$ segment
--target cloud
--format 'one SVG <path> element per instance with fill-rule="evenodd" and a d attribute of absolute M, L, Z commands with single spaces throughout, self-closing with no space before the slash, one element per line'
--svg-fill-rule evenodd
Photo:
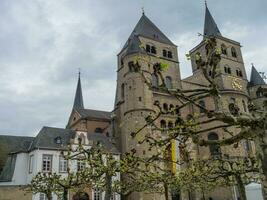
<path fill-rule="evenodd" d="M 144 5 L 146 14 L 172 41 L 178 45 L 181 72 L 183 77 L 190 75 L 191 71 L 191 63 L 185 59 L 185 54 L 201 41 L 197 34 L 203 30 L 204 7 L 202 2 L 169 0 L 162 2 L 162 0 L 133 1 L 129 0 L 101 0 L 97 1 L 89 0 L 12 0 L 1 0 L 0 5 L 1 16 L 0 21 L 0 65 L 1 69 L 0 78 L 0 134 L 27 135 L 36 135 L 42 126 L 51 126 L 64 127 L 67 122 L 72 106 L 76 86 L 78 67 L 82 72 L 82 81 L 85 105 L 89 108 L 105 110 L 112 110 L 114 99 L 116 83 L 117 54 L 125 42 L 140 17 L 142 4 Z M 267 42 L 264 34 L 267 30 L 265 23 L 266 13 L 263 5 L 267 5 L 265 0 L 246 1 L 240 0 L 234 1 L 224 0 L 209 3 L 210 9 L 223 34 L 242 43 L 243 47 L 243 55 L 248 71 L 250 62 L 254 62 L 260 71 L 264 71 L 267 50 L 265 45 Z M 227 9 L 220 9 L 227 6 Z"/>

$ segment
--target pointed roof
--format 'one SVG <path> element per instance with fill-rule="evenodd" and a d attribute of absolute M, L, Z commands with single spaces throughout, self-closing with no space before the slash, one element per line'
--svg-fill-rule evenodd
<path fill-rule="evenodd" d="M 203 35 L 206 36 L 222 36 L 217 25 L 208 8 L 207 4 L 206 3 L 205 19 L 204 27 L 204 31 Z"/>
<path fill-rule="evenodd" d="M 249 85 L 252 86 L 260 85 L 264 85 L 266 84 L 265 82 L 254 66 L 252 64 L 252 67 L 250 81 Z"/>
<path fill-rule="evenodd" d="M 75 97 L 74 102 L 73 109 L 84 109 L 83 98 L 82 94 L 82 90 L 80 76 L 80 71 L 79 74 L 77 86 Z"/>
<path fill-rule="evenodd" d="M 131 34 L 124 46 L 123 48 L 124 50 L 127 46 L 128 47 L 127 52 L 127 54 L 131 53 L 138 52 L 141 50 L 140 45 L 141 43 L 139 39 L 138 40 L 138 36 L 142 36 L 159 42 L 171 45 L 175 45 L 171 42 L 171 40 L 167 38 L 163 32 L 143 13 L 137 24 Z"/>

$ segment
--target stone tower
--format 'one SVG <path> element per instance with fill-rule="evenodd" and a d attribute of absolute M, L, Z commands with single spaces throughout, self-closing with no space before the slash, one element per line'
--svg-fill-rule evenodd
<path fill-rule="evenodd" d="M 161 62 L 167 63 L 168 69 L 163 73 L 166 84 L 169 89 L 181 88 L 179 65 L 177 51 L 177 46 L 172 43 L 150 20 L 143 12 L 143 14 L 118 56 L 117 83 L 115 106 L 114 113 L 115 113 L 116 135 L 118 139 L 118 146 L 122 153 L 128 152 L 132 149 L 136 149 L 138 156 L 145 156 L 149 154 L 148 147 L 146 144 L 139 145 L 137 142 L 138 139 L 132 139 L 130 134 L 146 124 L 145 117 L 156 113 L 154 103 L 156 100 L 165 109 L 172 109 L 176 106 L 177 102 L 174 98 L 163 92 L 156 89 L 156 87 L 162 83 L 157 77 L 153 75 L 153 64 Z M 139 193 L 131 196 L 129 199 L 161 199 L 160 195 L 150 194 L 143 194 Z M 175 118 L 172 114 L 169 116 L 164 116 L 164 119 L 160 119 L 158 123 L 164 126 L 174 124 Z M 145 76 L 155 87 L 149 87 L 145 82 L 140 73 L 138 73 L 135 64 L 137 62 L 142 71 L 146 72 Z M 143 131 L 152 132 L 148 127 Z M 142 134 L 136 138 L 142 137 Z"/>
<path fill-rule="evenodd" d="M 218 109 L 224 112 L 231 112 L 231 108 L 233 105 L 238 107 L 240 114 L 249 114 L 248 108 L 249 98 L 247 87 L 248 83 L 244 64 L 242 56 L 241 47 L 240 43 L 227 38 L 222 35 L 206 4 L 205 11 L 205 18 L 203 36 L 203 40 L 194 48 L 190 52 L 193 75 L 182 80 L 182 85 L 183 89 L 191 88 L 189 89 L 205 87 L 209 84 L 205 78 L 201 69 L 198 68 L 195 58 L 198 53 L 206 60 L 207 55 L 205 39 L 212 36 L 216 38 L 217 44 L 217 48 L 221 50 L 221 60 L 218 66 L 218 70 L 216 71 L 215 80 L 220 88 L 221 94 L 220 101 L 223 103 L 215 107 L 214 99 L 210 97 L 204 98 L 199 101 L 199 104 L 210 110 Z M 214 147 L 202 147 L 196 144 L 193 149 L 194 153 L 193 155 L 197 158 L 203 159 L 215 156 L 223 156 L 231 158 L 246 156 L 252 152 L 252 144 L 248 141 L 241 141 L 237 146 L 212 148 Z M 219 140 L 230 136 L 221 128 L 218 128 L 211 131 L 202 133 L 201 137 L 206 140 Z M 230 198 L 232 197 L 232 188 L 219 188 L 210 194 L 207 194 L 207 197 L 220 200 Z M 199 116 L 199 121 L 203 121 L 207 119 L 207 116 L 198 108 L 194 106 L 188 106 L 188 113 Z M 207 125 L 203 124 L 200 127 L 204 129 L 211 127 L 215 127 L 219 125 L 219 122 L 214 122 Z M 232 128 L 228 130 L 234 133 L 234 134 L 239 132 L 239 128 Z M 211 70 L 207 70 L 210 77 L 211 75 Z"/>

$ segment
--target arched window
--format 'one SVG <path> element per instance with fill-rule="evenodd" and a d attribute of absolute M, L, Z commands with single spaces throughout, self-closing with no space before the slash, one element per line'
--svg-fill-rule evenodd
<path fill-rule="evenodd" d="M 172 89 L 172 80 L 170 76 L 167 76 L 165 80 L 166 87 L 169 89 Z"/>
<path fill-rule="evenodd" d="M 242 71 L 239 69 L 236 70 L 236 75 L 242 77 L 243 77 Z"/>
<path fill-rule="evenodd" d="M 219 156 L 221 152 L 220 150 L 220 146 L 218 145 L 210 145 L 209 147 L 210 151 L 210 155 L 213 156 Z M 213 132 L 208 135 L 208 140 L 213 141 L 215 141 L 219 139 L 218 135 L 215 133 Z"/>
<path fill-rule="evenodd" d="M 167 57 L 167 52 L 164 48 L 163 53 L 163 57 Z"/>
<path fill-rule="evenodd" d="M 165 120 L 161 120 L 160 123 L 160 127 L 162 128 L 166 128 L 166 121 Z"/>
<path fill-rule="evenodd" d="M 78 144 L 82 145 L 85 144 L 85 138 L 84 134 L 80 134 L 78 138 Z"/>
<path fill-rule="evenodd" d="M 124 82 L 121 86 L 121 99 L 123 100 L 125 96 L 125 87 Z"/>
<path fill-rule="evenodd" d="M 146 47 L 146 52 L 149 52 L 150 54 L 151 50 L 151 46 L 147 44 Z"/>
<path fill-rule="evenodd" d="M 199 100 L 199 105 L 202 107 L 199 107 L 200 114 L 201 113 L 205 113 L 206 105 L 205 106 L 205 101 L 201 100 L 200 102 Z"/>
<path fill-rule="evenodd" d="M 221 46 L 221 50 L 222 54 L 227 55 L 227 49 L 225 45 L 223 43 Z"/>
<path fill-rule="evenodd" d="M 231 51 L 232 57 L 236 57 L 235 58 L 237 57 L 237 53 L 235 48 L 233 47 L 232 46 Z"/>
<path fill-rule="evenodd" d="M 166 111 L 167 113 L 168 109 L 168 104 L 164 103 L 163 106 L 164 111 Z"/>
<path fill-rule="evenodd" d="M 247 109 L 246 104 L 244 100 L 242 100 L 243 108 L 244 112 L 247 112 Z"/>
<path fill-rule="evenodd" d="M 170 51 L 167 52 L 167 57 L 169 58 L 173 58 L 172 52 Z"/>
<path fill-rule="evenodd" d="M 134 63 L 135 62 L 131 61 L 129 62 L 128 63 L 129 71 L 132 72 L 134 71 Z"/>
<path fill-rule="evenodd" d="M 230 74 L 231 74 L 231 68 L 229 66 L 227 69 L 227 73 Z"/>
<path fill-rule="evenodd" d="M 157 52 L 156 51 L 156 47 L 154 46 L 151 47 L 151 52 L 152 54 L 156 54 Z"/>
<path fill-rule="evenodd" d="M 159 85 L 158 76 L 156 76 L 153 72 L 152 77 L 152 86 L 154 87 L 158 87 Z"/>

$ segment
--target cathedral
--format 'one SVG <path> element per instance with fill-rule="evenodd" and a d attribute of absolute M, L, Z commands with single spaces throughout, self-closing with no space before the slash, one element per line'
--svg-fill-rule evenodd
<path fill-rule="evenodd" d="M 162 83 L 153 73 L 153 69 L 143 61 L 139 62 L 141 69 L 150 72 L 151 76 L 147 77 L 154 87 L 149 88 L 145 83 L 140 73 L 136 73 L 133 63 L 138 55 L 145 55 L 150 63 L 157 63 L 163 60 L 169 67 L 163 74 L 166 86 L 169 90 L 184 89 L 196 89 L 206 87 L 208 83 L 203 74 L 196 64 L 195 60 L 191 58 L 192 75 L 182 79 L 180 73 L 180 67 L 177 46 L 143 13 L 140 19 L 117 56 L 118 61 L 117 72 L 117 83 L 114 109 L 110 111 L 104 111 L 88 109 L 84 107 L 82 91 L 82 81 L 79 75 L 73 106 L 65 128 L 43 127 L 35 137 L 0 136 L 0 144 L 6 151 L 0 151 L 0 199 L 11 200 L 17 199 L 24 200 L 43 200 L 47 198 L 41 194 L 28 194 L 24 195 L 18 186 L 29 184 L 34 175 L 40 171 L 48 171 L 62 174 L 66 171 L 64 163 L 59 153 L 62 148 L 72 142 L 77 142 L 77 138 L 82 138 L 84 143 L 88 145 L 93 141 L 101 141 L 107 150 L 118 156 L 135 148 L 139 156 L 149 155 L 148 144 L 138 145 L 136 141 L 132 139 L 130 133 L 146 124 L 145 117 L 155 114 L 155 102 L 166 110 L 174 109 L 179 106 L 178 99 L 156 88 Z M 266 94 L 262 93 L 262 88 L 267 89 L 265 81 L 253 65 L 251 72 L 250 79 L 248 80 L 242 56 L 240 43 L 232 39 L 224 37 L 206 5 L 203 36 L 215 36 L 223 54 L 219 66 L 220 72 L 215 76 L 222 93 L 222 102 L 221 109 L 229 112 L 229 103 L 235 103 L 244 114 L 248 112 L 248 103 L 252 102 L 260 108 L 266 100 Z M 239 156 L 249 156 L 253 151 L 253 144 L 249 141 L 242 141 L 240 145 L 236 148 L 223 147 L 219 150 L 199 146 L 195 144 L 191 145 L 191 156 L 197 158 L 208 158 L 215 155 L 219 152 L 232 157 Z M 234 188 L 219 188 L 208 195 L 209 199 L 224 200 L 238 200 L 238 194 Z M 157 194 L 134 193 L 126 199 L 131 200 L 163 200 L 165 196 Z M 182 110 L 176 110 L 184 119 L 190 114 L 198 114 L 201 119 L 206 117 L 202 110 L 190 104 Z M 176 115 L 169 114 L 160 117 L 157 121 L 160 127 L 172 127 L 175 123 Z M 226 133 L 221 129 L 206 133 L 202 136 L 208 140 L 220 139 Z M 189 51 L 192 58 L 197 54 L 205 55 L 205 39 Z M 88 200 L 103 200 L 105 195 L 93 188 L 87 191 Z M 199 101 L 202 106 L 210 109 L 214 108 L 214 103 L 210 97 Z M 174 198 L 183 200 L 200 199 L 197 195 L 189 194 L 182 194 Z M 172 151 L 173 157 L 179 158 L 178 144 L 173 144 Z M 113 199 L 120 200 L 120 195 L 114 193 Z M 79 169 L 79 162 L 72 169 Z M 69 198 L 74 199 L 75 194 L 70 194 Z M 174 166 L 175 170 L 179 170 L 179 166 Z M 53 200 L 59 199 L 54 194 Z M 148 127 L 143 131 L 151 131 Z"/>

